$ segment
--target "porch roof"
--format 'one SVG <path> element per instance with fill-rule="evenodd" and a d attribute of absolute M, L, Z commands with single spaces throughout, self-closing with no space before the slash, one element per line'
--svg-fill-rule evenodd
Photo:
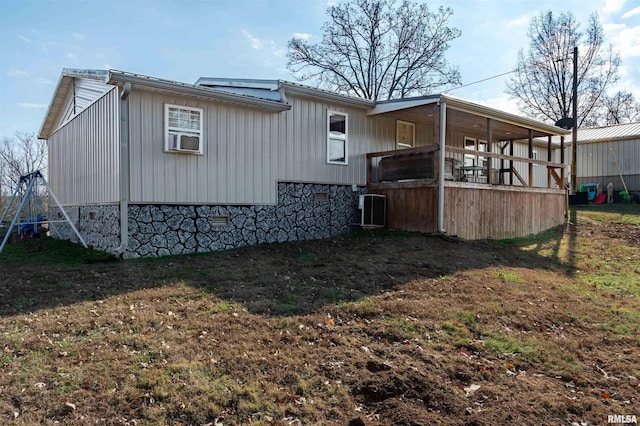
<path fill-rule="evenodd" d="M 572 131 L 482 105 L 444 94 L 439 94 L 420 97 L 378 102 L 376 106 L 368 111 L 368 115 L 385 115 L 408 121 L 434 126 L 437 115 L 435 109 L 440 103 L 445 102 L 447 109 L 447 129 L 463 133 L 467 136 L 478 138 L 487 138 L 487 119 L 492 120 L 492 141 L 515 140 L 528 139 L 530 129 L 534 138 L 539 137 L 567 135 Z"/>

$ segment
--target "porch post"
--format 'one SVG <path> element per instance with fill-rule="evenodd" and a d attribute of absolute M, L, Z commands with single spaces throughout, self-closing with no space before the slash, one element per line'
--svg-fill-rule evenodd
<path fill-rule="evenodd" d="M 561 135 L 560 140 L 560 163 L 564 165 L 565 163 L 565 142 L 564 144 L 565 139 L 564 135 Z M 565 177 L 564 176 L 565 172 L 565 168 L 563 167 L 562 167 L 560 172 L 561 179 L 564 186 L 564 181 Z"/>
<path fill-rule="evenodd" d="M 551 162 L 552 158 L 552 136 L 548 134 L 547 158 L 547 162 Z M 551 188 L 551 173 L 549 168 L 547 168 L 547 188 Z"/>
<path fill-rule="evenodd" d="M 490 153 L 492 152 L 492 120 L 489 118 L 487 118 L 487 152 Z M 491 175 L 492 163 L 493 159 L 491 157 L 487 157 L 487 172 L 486 180 L 487 184 L 491 184 Z"/>
<path fill-rule="evenodd" d="M 444 180 L 445 154 L 446 132 L 446 101 L 440 96 L 440 111 L 439 142 L 440 149 L 439 150 L 439 165 L 438 188 L 438 205 L 437 220 L 438 232 L 444 234 L 447 232 L 444 228 L 444 186 L 445 178 Z"/>
<path fill-rule="evenodd" d="M 531 159 L 533 158 L 533 144 L 532 146 L 533 133 L 532 129 L 529 129 L 528 142 L 528 158 Z M 533 165 L 530 161 L 528 164 L 528 186 L 531 187 L 533 186 Z"/>
<path fill-rule="evenodd" d="M 509 185 L 513 186 L 513 159 L 509 160 L 509 171 L 510 169 L 509 176 Z M 513 140 L 509 140 L 509 153 L 510 157 L 513 157 L 514 153 L 514 151 Z"/>

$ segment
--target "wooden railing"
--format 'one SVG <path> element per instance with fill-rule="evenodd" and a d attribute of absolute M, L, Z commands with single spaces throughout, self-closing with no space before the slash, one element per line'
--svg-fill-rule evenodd
<path fill-rule="evenodd" d="M 509 173 L 509 185 L 514 185 L 514 177 L 524 186 L 533 186 L 533 165 L 545 166 L 547 170 L 547 187 L 551 188 L 551 178 L 560 188 L 564 188 L 564 172 L 566 165 L 549 161 L 514 156 L 500 153 L 477 151 L 465 148 L 445 146 L 445 154 L 453 154 L 470 155 L 489 159 L 505 160 L 509 162 L 508 167 L 498 169 L 499 174 Z M 411 179 L 411 175 L 402 175 L 422 167 L 419 162 L 423 162 L 423 169 L 412 178 L 425 178 L 424 170 L 433 170 L 433 179 L 437 179 L 438 169 L 437 153 L 439 149 L 438 144 L 420 147 L 371 153 L 366 154 L 367 168 L 367 184 L 380 182 L 380 160 L 378 160 L 374 177 L 374 160 L 383 157 L 393 158 L 399 164 L 404 164 L 405 166 L 394 165 L 394 172 L 401 169 L 401 173 L 390 173 L 389 176 Z M 514 166 L 514 163 L 525 163 L 529 165 L 528 181 L 524 179 Z M 487 184 L 491 183 L 491 173 L 486 171 Z"/>

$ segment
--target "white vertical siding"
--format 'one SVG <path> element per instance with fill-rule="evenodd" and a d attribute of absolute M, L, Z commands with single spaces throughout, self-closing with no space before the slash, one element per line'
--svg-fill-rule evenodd
<path fill-rule="evenodd" d="M 395 120 L 384 117 L 371 118 L 362 110 L 300 97 L 290 97 L 291 110 L 281 113 L 267 112 L 216 102 L 144 91 L 133 91 L 130 97 L 130 167 L 131 203 L 167 203 L 272 204 L 276 202 L 276 181 L 285 181 L 364 185 L 366 181 L 366 168 L 365 153 L 395 148 Z M 164 153 L 164 103 L 200 108 L 204 110 L 203 155 Z M 327 109 L 348 113 L 348 166 L 326 164 L 326 113 Z"/>
<path fill-rule="evenodd" d="M 262 204 L 275 203 L 277 142 L 279 114 L 237 107 L 222 103 L 200 101 L 188 97 L 174 96 L 152 92 L 133 91 L 130 97 L 130 183 L 132 203 L 227 204 Z M 165 103 L 203 108 L 203 155 L 182 154 L 164 152 L 164 107 Z"/>
<path fill-rule="evenodd" d="M 291 110 L 281 114 L 280 120 L 286 137 L 280 140 L 279 154 L 276 158 L 278 171 L 277 179 L 284 181 L 300 181 L 309 182 L 364 185 L 366 181 L 366 153 L 395 149 L 395 119 L 381 116 L 368 117 L 365 110 L 347 107 L 318 99 L 292 96 L 287 99 L 292 106 Z M 327 164 L 327 114 L 328 110 L 348 113 L 348 165 Z"/>
<path fill-rule="evenodd" d="M 48 140 L 49 166 L 49 181 L 52 189 L 63 204 L 72 205 L 118 202 L 119 197 L 119 100 L 117 88 L 113 87 L 110 91 L 90 105 L 51 135 Z"/>
<path fill-rule="evenodd" d="M 640 139 L 630 139 L 628 140 L 621 140 L 579 143 L 577 147 L 577 179 L 578 183 L 594 182 L 599 183 L 604 187 L 609 181 L 613 182 L 616 190 L 624 189 L 614 158 L 611 154 L 610 147 L 614 150 L 615 157 L 621 169 L 628 190 L 640 190 Z M 571 155 L 571 146 L 565 150 L 565 157 L 570 163 Z"/>
<path fill-rule="evenodd" d="M 547 188 L 547 176 L 548 170 L 546 166 L 538 165 L 533 165 L 533 186 Z M 514 156 L 517 157 L 528 158 L 528 144 L 525 140 L 524 142 L 514 142 Z M 529 174 L 529 164 L 519 161 L 514 163 L 514 167 L 526 182 L 528 184 Z M 538 153 L 537 159 L 540 160 L 547 161 L 548 148 L 537 145 L 533 145 L 533 150 Z M 520 183 L 514 175 L 514 185 L 520 185 Z M 556 187 L 555 183 L 552 178 L 552 187 Z"/>

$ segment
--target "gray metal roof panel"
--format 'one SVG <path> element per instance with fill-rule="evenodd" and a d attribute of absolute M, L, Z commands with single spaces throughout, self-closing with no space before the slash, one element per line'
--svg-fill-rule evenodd
<path fill-rule="evenodd" d="M 631 139 L 640 138 L 640 122 L 630 123 L 589 128 L 578 129 L 578 142 L 600 141 L 614 139 Z"/>
<path fill-rule="evenodd" d="M 178 92 L 190 95 L 200 96 L 249 106 L 256 108 L 277 111 L 282 111 L 290 109 L 290 105 L 271 99 L 266 99 L 228 91 L 225 91 L 209 87 L 163 79 L 139 74 L 116 70 L 110 70 L 108 82 L 112 84 L 119 82 L 127 82 L 157 89 Z"/>

